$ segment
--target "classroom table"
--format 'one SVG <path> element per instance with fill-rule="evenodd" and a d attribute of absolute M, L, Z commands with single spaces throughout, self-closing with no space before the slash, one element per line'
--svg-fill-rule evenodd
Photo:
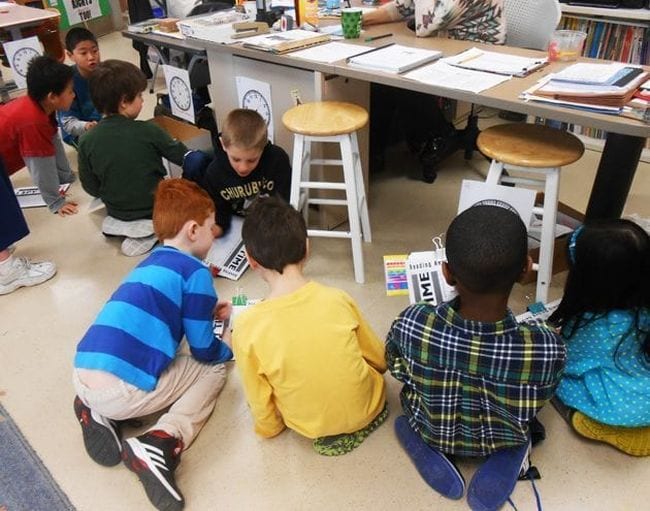
<path fill-rule="evenodd" d="M 18 40 L 22 38 L 21 29 L 26 27 L 37 26 L 50 19 L 58 17 L 59 13 L 48 10 L 34 8 L 6 2 L 0 2 L 0 29 L 5 30 L 9 32 L 12 40 Z M 0 71 L 0 101 L 5 101 L 10 98 Z"/>
<path fill-rule="evenodd" d="M 402 76 L 350 67 L 344 61 L 321 63 L 294 58 L 290 54 L 278 55 L 244 47 L 240 44 L 229 45 L 196 40 L 191 40 L 206 50 L 212 79 L 211 92 L 215 112 L 220 119 L 240 102 L 237 93 L 236 82 L 237 76 L 245 76 L 268 83 L 272 89 L 273 121 L 277 143 L 291 154 L 292 136 L 284 130 L 280 119 L 283 113 L 295 103 L 291 91 L 297 89 L 304 102 L 331 99 L 343 99 L 369 107 L 369 83 L 378 83 L 431 94 L 499 109 L 607 130 L 608 134 L 592 189 L 586 213 L 587 219 L 614 218 L 621 216 L 646 139 L 650 134 L 650 126 L 642 122 L 618 116 L 594 113 L 583 110 L 522 100 L 518 97 L 546 74 L 557 72 L 571 63 L 554 62 L 523 78 L 514 78 L 498 86 L 478 94 L 416 82 Z M 401 22 L 366 28 L 360 39 L 347 41 L 371 47 L 393 42 L 409 46 L 441 50 L 445 56 L 454 55 L 474 46 L 490 51 L 510 53 L 528 56 L 545 56 L 544 52 L 503 46 L 483 45 L 478 43 L 438 38 L 417 38 Z M 363 161 L 367 158 L 367 134 L 360 133 L 359 141 Z M 391 37 L 365 43 L 364 37 L 392 32 Z M 142 34 L 144 38 L 155 40 L 150 34 Z"/>

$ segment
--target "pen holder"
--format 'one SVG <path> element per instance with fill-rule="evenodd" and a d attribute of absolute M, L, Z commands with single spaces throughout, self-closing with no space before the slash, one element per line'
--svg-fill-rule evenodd
<path fill-rule="evenodd" d="M 585 32 L 570 30 L 559 30 L 552 33 L 548 49 L 549 61 L 574 61 L 581 55 L 587 34 Z"/>
<path fill-rule="evenodd" d="M 346 8 L 341 10 L 341 21 L 342 31 L 344 38 L 349 39 L 359 38 L 360 37 L 362 21 L 362 9 L 358 8 Z"/>

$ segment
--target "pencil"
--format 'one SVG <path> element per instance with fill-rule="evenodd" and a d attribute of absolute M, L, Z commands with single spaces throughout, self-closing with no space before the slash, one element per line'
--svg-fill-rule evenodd
<path fill-rule="evenodd" d="M 350 63 L 351 60 L 356 57 L 380 50 L 394 45 L 396 43 L 388 43 L 388 44 L 373 48 L 370 49 L 366 51 L 351 56 L 346 59 L 346 63 Z"/>
<path fill-rule="evenodd" d="M 374 36 L 372 36 L 365 38 L 365 42 L 369 42 L 393 36 L 393 34 L 391 33 L 387 33 L 385 34 Z"/>

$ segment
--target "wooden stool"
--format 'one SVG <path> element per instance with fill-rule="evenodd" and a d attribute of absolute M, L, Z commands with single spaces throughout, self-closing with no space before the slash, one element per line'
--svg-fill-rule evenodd
<path fill-rule="evenodd" d="M 547 302 L 552 270 L 555 239 L 555 229 L 560 180 L 560 168 L 576 161 L 582 156 L 584 149 L 582 142 L 572 134 L 545 126 L 532 124 L 505 124 L 489 128 L 481 132 L 477 140 L 477 146 L 482 153 L 492 159 L 486 182 L 490 184 L 510 183 L 521 184 L 544 188 L 544 201 L 542 207 L 534 207 L 533 212 L 542 217 L 542 228 L 538 263 L 533 265 L 533 269 L 537 271 L 536 301 Z M 511 177 L 503 174 L 506 168 L 534 176 L 527 178 Z"/>
<path fill-rule="evenodd" d="M 290 109 L 283 115 L 282 122 L 288 130 L 294 133 L 294 141 L 290 203 L 297 209 L 302 209 L 307 222 L 308 204 L 347 206 L 349 226 L 349 231 L 337 231 L 321 229 L 308 229 L 308 236 L 351 238 L 355 279 L 357 283 L 364 283 L 364 270 L 361 240 L 371 242 L 371 232 L 356 132 L 368 123 L 368 113 L 363 107 L 344 102 L 326 101 L 302 104 Z M 310 165 L 340 166 L 343 168 L 343 182 L 310 181 Z M 312 159 L 312 142 L 335 143 L 339 144 L 341 159 Z M 345 192 L 345 199 L 310 197 L 309 193 L 311 189 L 332 190 L 340 190 Z"/>

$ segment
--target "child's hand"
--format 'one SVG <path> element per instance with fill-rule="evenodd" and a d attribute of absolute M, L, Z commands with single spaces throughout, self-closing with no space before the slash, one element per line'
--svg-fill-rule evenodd
<path fill-rule="evenodd" d="M 215 318 L 219 320 L 224 320 L 224 321 L 230 317 L 232 312 L 232 304 L 228 301 L 219 301 L 216 306 L 214 314 Z"/>
<path fill-rule="evenodd" d="M 77 213 L 78 211 L 78 204 L 75 202 L 66 202 L 57 212 L 58 215 L 63 216 L 72 215 Z"/>
<path fill-rule="evenodd" d="M 84 126 L 85 131 L 88 131 L 93 128 L 97 125 L 97 121 L 88 121 L 90 122 L 86 122 Z"/>

